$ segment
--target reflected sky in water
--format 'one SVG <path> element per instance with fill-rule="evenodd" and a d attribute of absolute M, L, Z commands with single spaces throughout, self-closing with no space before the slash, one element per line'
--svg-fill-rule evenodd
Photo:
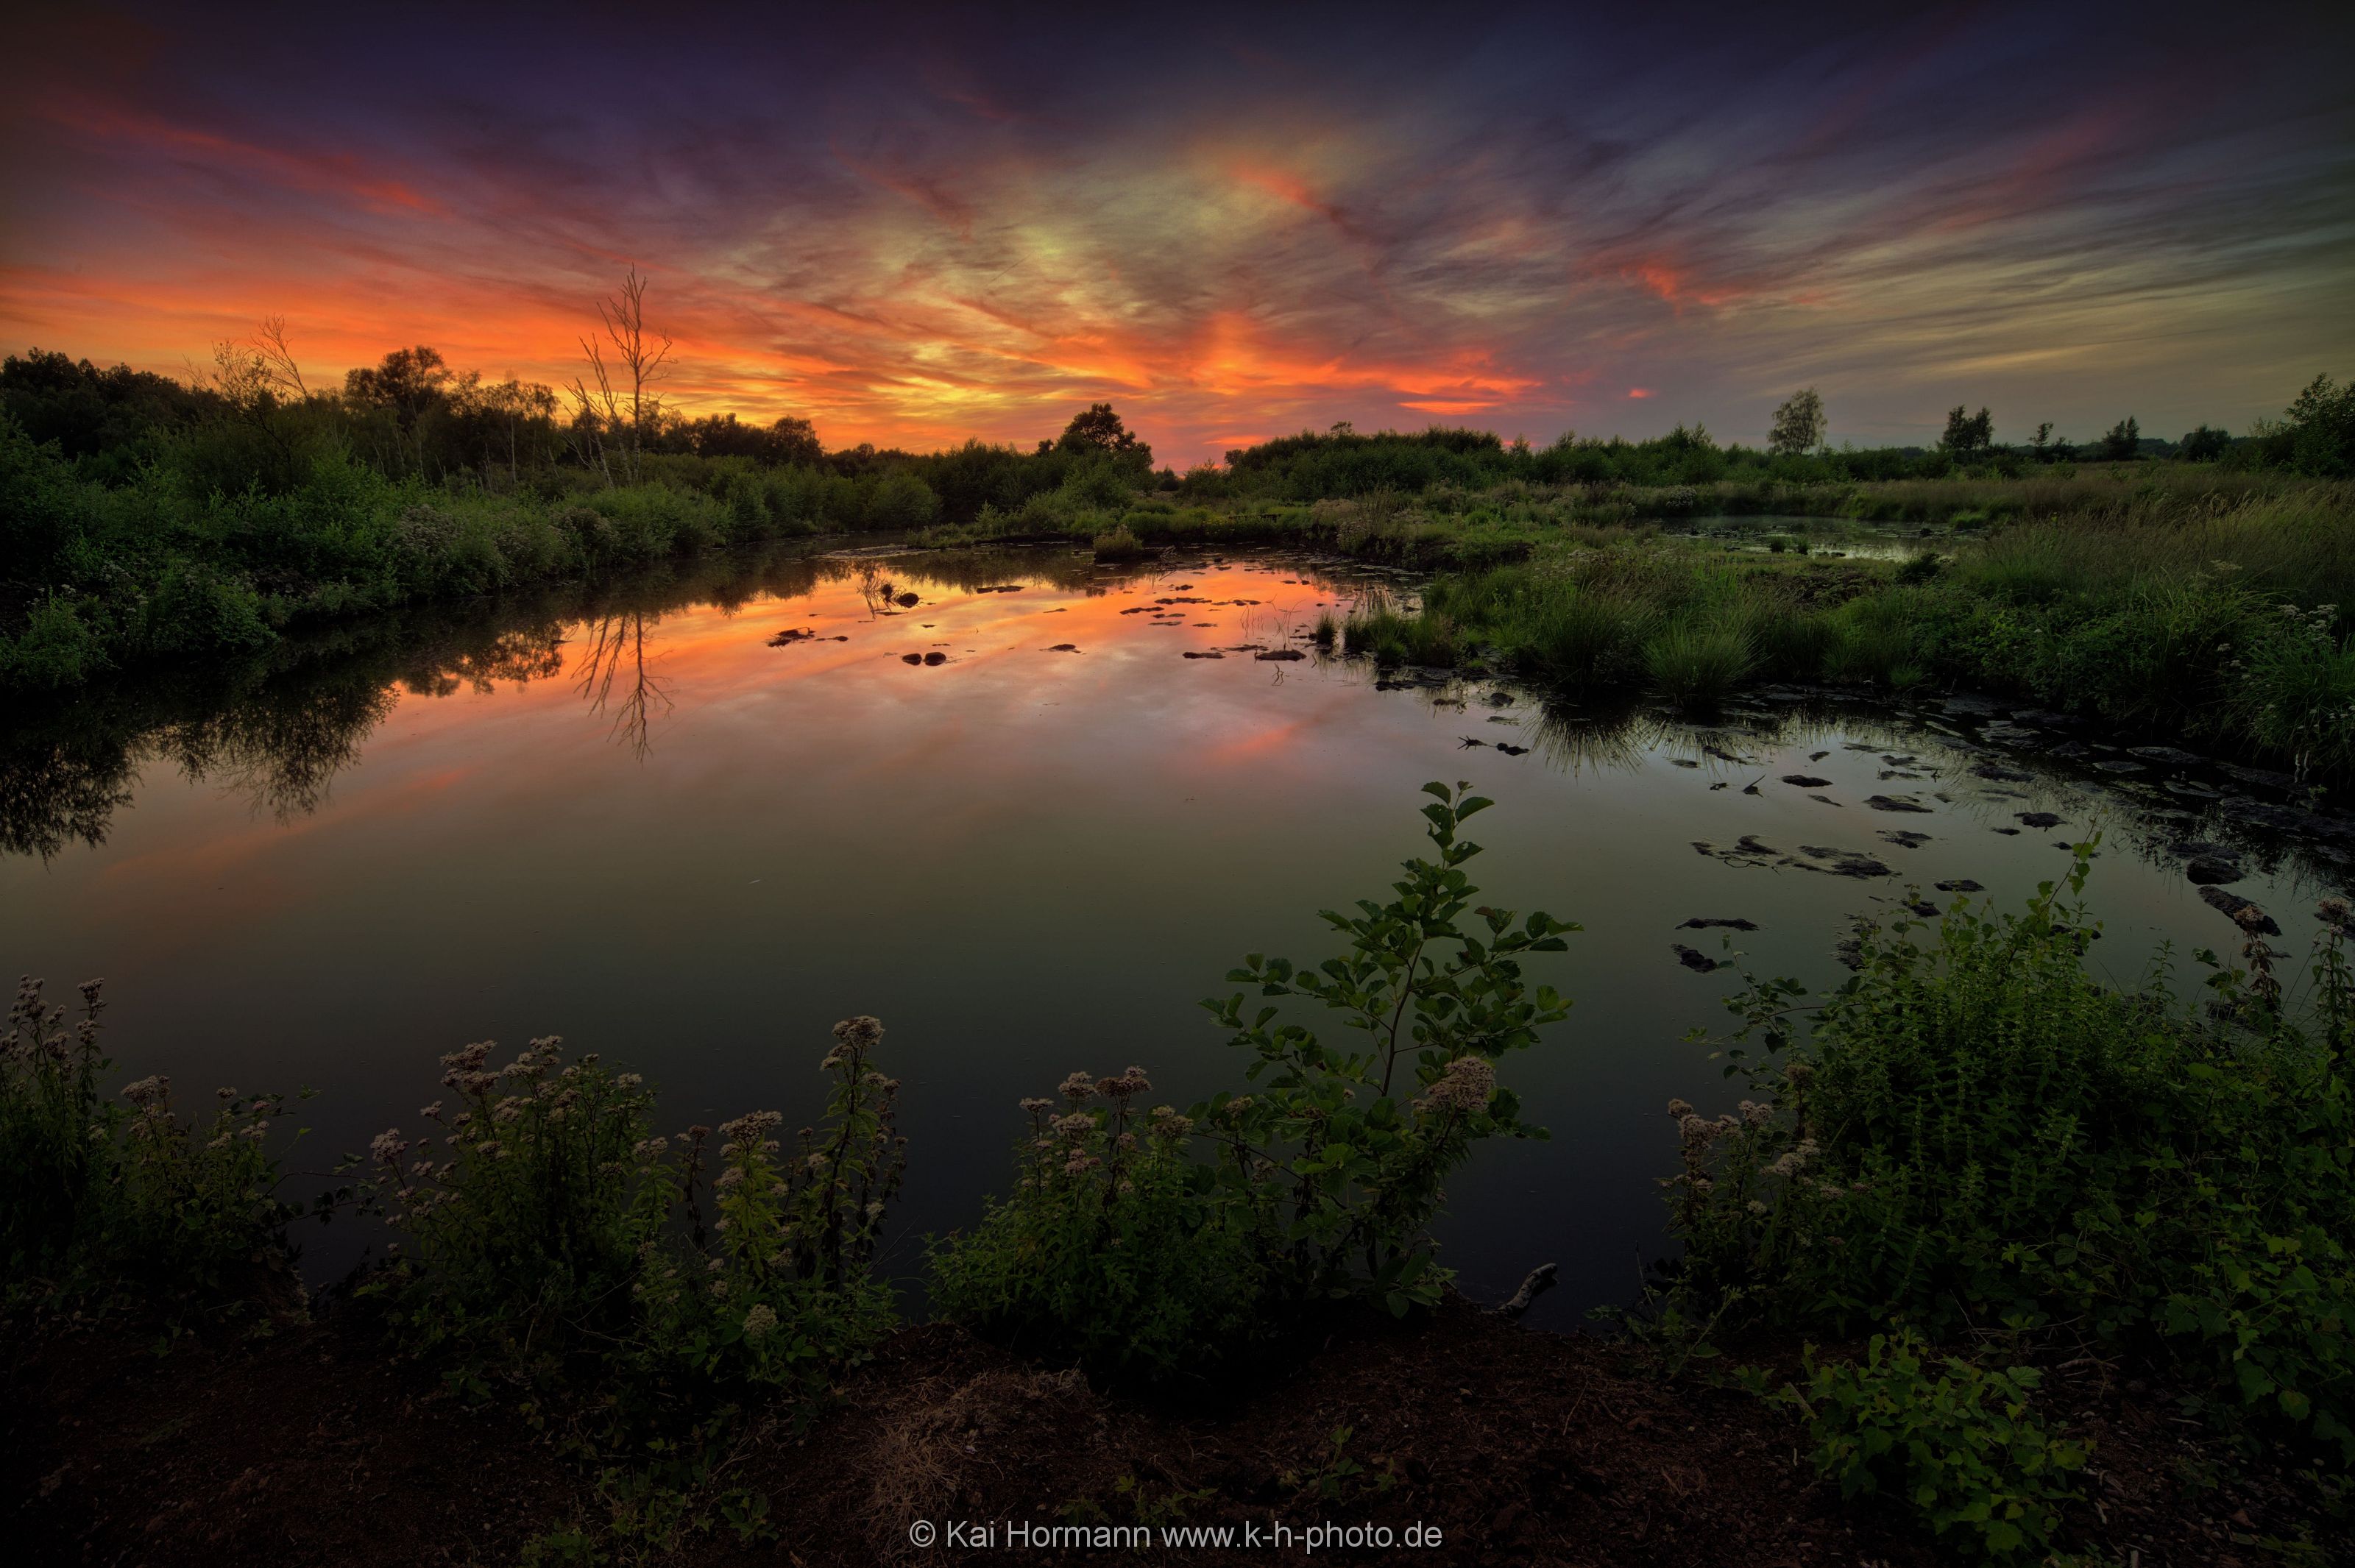
<path fill-rule="evenodd" d="M 1061 549 L 853 559 L 768 556 L 628 586 L 387 624 L 312 660 L 218 688 L 111 697 L 16 725 L 5 744 L 7 855 L 0 856 L 0 954 L 56 987 L 105 974 L 114 1051 L 133 1073 L 169 1072 L 191 1102 L 216 1087 L 318 1087 L 304 1164 L 317 1168 L 438 1094 L 436 1056 L 469 1040 L 555 1033 L 648 1072 L 676 1128 L 764 1105 L 814 1116 L 829 1025 L 858 1011 L 881 1017 L 912 1155 L 894 1273 L 917 1272 L 921 1233 L 966 1223 L 1006 1175 L 1018 1100 L 1073 1071 L 1146 1066 L 1161 1097 L 1183 1105 L 1241 1071 L 1196 1003 L 1250 950 L 1315 961 L 1329 950 L 1316 910 L 1381 893 L 1395 864 L 1421 848 L 1415 791 L 1426 779 L 1471 779 L 1499 804 L 1476 822 L 1487 899 L 1586 925 L 1540 974 L 1576 999 L 1570 1023 L 1505 1069 L 1553 1141 L 1490 1150 L 1453 1186 L 1446 1254 L 1474 1295 L 1503 1294 L 1536 1262 L 1560 1261 L 1566 1284 L 1540 1310 L 1555 1326 L 1633 1292 L 1636 1255 L 1659 1245 L 1657 1176 L 1675 1159 L 1665 1101 L 1732 1097 L 1688 1029 L 1719 1023 L 1736 973 L 1683 967 L 1672 943 L 1721 956 L 1717 933 L 1678 929 L 1689 916 L 1751 919 L 1750 963 L 1830 984 L 1847 921 L 1942 879 L 1970 878 L 2008 906 L 2068 865 L 2057 842 L 2110 824 L 2092 894 L 2109 928 L 2094 961 L 2115 979 L 2137 976 L 2158 942 L 2222 946 L 2238 936 L 2157 846 L 2227 831 L 2158 769 L 2112 784 L 2056 776 L 2014 735 L 2000 779 L 1975 775 L 2007 742 L 1963 722 L 1788 704 L 1737 709 L 1709 728 L 1555 708 L 1508 684 L 1438 680 L 1379 690 L 1367 666 L 1316 656 L 1304 636 L 1322 610 L 1401 586 L 1393 573 L 1288 556 L 1180 557 L 1128 571 Z M 2238 891 L 2265 904 L 2303 954 L 2311 901 L 2344 872 L 2256 845 Z M 318 1266 L 348 1261 L 357 1232 L 313 1237 Z M 1893 815 L 1865 802 L 1902 793 L 1927 809 Z M 1893 874 L 1843 878 L 1834 850 Z M 2054 811 L 2064 828 L 2021 828 L 2028 811 Z M 1771 854 L 1702 854 L 1750 837 Z"/>

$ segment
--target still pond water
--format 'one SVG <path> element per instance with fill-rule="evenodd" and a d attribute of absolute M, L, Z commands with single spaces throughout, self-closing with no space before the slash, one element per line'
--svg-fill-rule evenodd
<path fill-rule="evenodd" d="M 1368 592 L 1412 593 L 1403 575 L 1298 554 L 1178 555 L 1120 570 L 1061 549 L 858 556 L 769 555 L 361 626 L 290 674 L 91 699 L 68 712 L 8 720 L 0 957 L 52 986 L 107 976 L 112 1049 L 131 1073 L 167 1072 L 188 1105 L 218 1086 L 316 1088 L 302 1164 L 319 1168 L 439 1094 L 437 1056 L 468 1040 L 552 1034 L 649 1073 L 676 1126 L 764 1106 L 811 1118 L 831 1023 L 858 1011 L 882 1018 L 912 1159 L 890 1269 L 912 1278 L 923 1233 L 966 1223 L 1004 1179 L 1020 1099 L 1070 1073 L 1146 1066 L 1161 1098 L 1181 1105 L 1236 1079 L 1242 1063 L 1196 1005 L 1246 951 L 1316 960 L 1330 949 L 1317 910 L 1382 893 L 1398 861 L 1421 850 L 1417 790 L 1428 779 L 1471 780 L 1498 803 L 1476 821 L 1475 876 L 1488 901 L 1582 922 L 1568 951 L 1534 967 L 1576 1002 L 1570 1021 L 1505 1070 L 1552 1141 L 1488 1148 L 1453 1185 L 1443 1253 L 1475 1297 L 1499 1297 L 1535 1263 L 1559 1261 L 1563 1281 L 1532 1320 L 1567 1328 L 1593 1305 L 1626 1300 L 1662 1238 L 1656 1178 L 1675 1164 L 1666 1101 L 1734 1098 L 1688 1029 L 1721 1024 L 1737 971 L 1693 966 L 1724 950 L 1693 918 L 1754 921 L 1738 943 L 1757 968 L 1830 985 L 1850 917 L 1962 878 L 2007 908 L 2067 869 L 2065 841 L 2106 828 L 2090 898 L 2107 926 L 2095 965 L 2131 981 L 2158 945 L 2230 947 L 2239 933 L 2183 875 L 2189 840 L 2235 852 L 2243 894 L 2282 922 L 2281 950 L 2305 953 L 2314 897 L 2348 886 L 2346 819 L 2311 817 L 2280 789 L 1964 698 L 1889 711 L 1818 692 L 1770 691 L 1698 728 L 1662 717 L 1565 709 L 1506 682 L 1377 674 L 1305 641 L 1316 614 Z M 365 1236 L 350 1229 L 311 1234 L 312 1273 L 347 1266 Z"/>

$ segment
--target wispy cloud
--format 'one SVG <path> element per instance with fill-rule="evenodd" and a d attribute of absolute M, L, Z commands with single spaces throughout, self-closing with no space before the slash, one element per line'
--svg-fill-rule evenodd
<path fill-rule="evenodd" d="M 674 396 L 698 406 L 809 414 L 836 443 L 1036 438 L 1084 401 L 1109 397 L 1174 461 L 1212 456 L 1248 432 L 1459 420 L 1518 431 L 1651 432 L 1679 418 L 1753 440 L 1792 386 L 1822 386 L 1837 435 L 1920 437 L 1954 400 L 1991 403 L 2001 424 L 2240 421 L 2355 357 L 2355 314 L 2321 305 L 2355 289 L 2355 113 L 2329 67 L 2355 35 L 2331 20 L 2300 50 L 2219 37 L 2205 13 L 2151 13 L 2126 30 L 2045 10 L 1984 5 L 1913 20 L 1860 8 L 1793 38 L 1746 6 L 1693 23 L 1520 18 L 1491 27 L 1337 28 L 1329 16 L 1209 16 L 1176 34 L 1111 19 L 1083 37 L 1040 18 L 911 11 L 790 30 L 758 12 L 614 38 L 485 22 L 443 37 L 427 21 L 403 35 L 331 16 L 247 27 L 167 9 L 32 33 L 26 90 L 0 109 L 14 155 L 0 176 L 0 337 L 165 368 L 275 313 L 324 374 L 417 341 L 496 373 L 560 380 L 596 298 L 630 264 L 653 277 L 652 311 L 678 345 Z"/>

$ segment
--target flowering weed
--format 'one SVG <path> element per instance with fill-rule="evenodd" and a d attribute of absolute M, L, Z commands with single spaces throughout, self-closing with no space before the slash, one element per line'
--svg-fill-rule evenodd
<path fill-rule="evenodd" d="M 1037 1350 L 1072 1354 L 1097 1368 L 1162 1377 L 1202 1371 L 1264 1341 L 1304 1310 L 1340 1298 L 1368 1299 L 1397 1314 L 1436 1300 L 1448 1274 L 1434 1265 L 1425 1229 L 1443 1199 L 1444 1180 L 1484 1137 L 1544 1136 L 1518 1120 L 1517 1098 L 1497 1083 L 1496 1060 L 1529 1045 L 1568 1008 L 1550 988 L 1525 984 L 1520 955 L 1562 951 L 1566 922 L 1472 905 L 1476 893 L 1463 868 L 1480 848 L 1457 837 L 1460 824 L 1491 802 L 1434 782 L 1423 813 L 1437 858 L 1411 859 L 1391 901 L 1324 915 L 1350 945 L 1314 969 L 1254 954 L 1229 976 L 1271 997 L 1320 1003 L 1364 1039 L 1336 1046 L 1271 1005 L 1245 1013 L 1243 993 L 1203 1004 L 1250 1055 L 1251 1093 L 1220 1093 L 1186 1113 L 1135 1108 L 1150 1086 L 1141 1067 L 1103 1080 L 1074 1072 L 1056 1101 L 1031 1098 L 1017 1188 L 970 1236 L 952 1236 L 932 1248 L 936 1303 L 946 1316 Z"/>
<path fill-rule="evenodd" d="M 2023 1349 L 2065 1336 L 2157 1369 L 2220 1418 L 2239 1408 L 2316 1463 L 2344 1467 L 2355 1451 L 2355 1066 L 2347 905 L 2326 901 L 2307 996 L 2293 1006 L 2261 936 L 2251 934 L 2241 969 L 2200 955 L 2216 971 L 2204 1008 L 2176 1000 L 2163 962 L 2137 992 L 2096 985 L 2082 963 L 2091 926 L 2075 904 L 2091 864 L 2086 844 L 2064 885 L 2045 884 L 2022 914 L 1994 916 L 1957 901 L 1928 937 L 1913 919 L 1861 927 L 1854 978 L 1810 1004 L 1792 981 L 1759 980 L 1731 1004 L 1746 1020 L 1734 1039 L 1765 1045 L 1763 1061 L 1727 1051 L 1760 1095 L 1737 1115 L 1707 1119 L 1677 1103 L 1684 1168 L 1668 1181 L 1673 1230 L 1684 1247 L 1670 1300 L 1689 1315 L 1736 1296 L 1743 1319 L 1806 1331 L 1851 1332 L 1903 1321 L 1936 1338 L 2001 1333 Z"/>
<path fill-rule="evenodd" d="M 569 1359 L 591 1358 L 601 1378 L 652 1393 L 733 1382 L 815 1388 L 889 1327 L 888 1300 L 868 1274 L 876 1239 L 904 1159 L 891 1120 L 896 1084 L 871 1066 L 882 1026 L 866 1017 L 844 1021 L 822 1066 L 835 1082 L 824 1130 L 803 1128 L 790 1159 L 780 1160 L 779 1114 L 759 1110 L 721 1126 L 713 1175 L 711 1129 L 694 1125 L 674 1140 L 653 1133 L 654 1095 L 638 1074 L 613 1072 L 592 1054 L 568 1061 L 558 1038 L 537 1039 L 505 1067 L 491 1068 L 489 1041 L 445 1056 L 443 1086 L 456 1097 L 421 1109 L 429 1131 L 412 1142 L 395 1128 L 374 1140 L 378 1197 L 408 1243 L 389 1274 L 371 1286 L 422 1347 L 452 1349 L 451 1377 L 479 1394 L 499 1380 L 535 1385 L 559 1379 Z"/>
<path fill-rule="evenodd" d="M 170 1080 L 155 1075 L 123 1086 L 117 1100 L 103 1092 L 112 1064 L 101 1052 L 101 981 L 82 984 L 80 1017 L 69 1028 L 67 1008 L 46 1003 L 40 980 L 23 979 L 0 1039 L 0 1253 L 8 1263 L 5 1303 L 11 1307 L 136 1294 L 148 1299 L 250 1295 L 264 1279 L 288 1280 L 286 1225 L 301 1211 L 278 1199 L 279 1163 L 270 1145 L 272 1125 L 292 1113 L 283 1096 L 219 1089 L 209 1122 L 185 1119 L 175 1110 Z"/>

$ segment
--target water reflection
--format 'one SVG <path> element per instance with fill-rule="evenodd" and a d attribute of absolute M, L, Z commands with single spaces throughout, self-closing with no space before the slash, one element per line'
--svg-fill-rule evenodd
<path fill-rule="evenodd" d="M 1412 692 L 1422 705 L 1472 724 L 1457 744 L 1530 759 L 1568 776 L 1635 775 L 1662 761 L 1706 774 L 1710 791 L 1759 795 L 1761 753 L 1814 742 L 1888 755 L 1878 778 L 1895 789 L 1961 780 L 1974 796 L 2001 802 L 2028 781 L 2089 795 L 2137 857 L 2157 865 L 2183 861 L 2182 844 L 2220 844 L 2301 891 L 2343 886 L 2355 837 L 2341 820 L 2303 811 L 2284 782 L 2241 768 L 2142 778 L 2116 746 L 2087 747 L 2006 720 L 2003 706 L 1960 698 L 1892 709 L 1829 688 L 1769 688 L 1702 722 L 1638 704 L 1572 699 L 1439 670 L 1376 671 L 1316 648 L 1306 635 L 1319 611 L 1411 599 L 1415 584 L 1391 569 L 1263 553 L 1246 581 L 1225 556 L 1206 554 L 1114 568 L 1071 549 L 820 551 L 788 545 L 662 568 L 603 584 L 573 584 L 359 622 L 237 666 L 145 674 L 62 704 L 20 706 L 0 737 L 0 853 L 50 859 L 76 844 L 96 849 L 151 766 L 225 792 L 282 826 L 318 811 L 403 698 L 435 699 L 568 680 L 583 710 L 644 765 L 685 682 L 719 690 L 813 677 L 875 656 L 873 631 L 897 639 L 882 656 L 924 672 L 1026 649 L 1094 657 L 1120 649 L 1249 661 L 1273 686 L 1298 662 L 1325 678 Z M 737 620 L 759 605 L 793 611 L 776 628 L 738 635 Z"/>
<path fill-rule="evenodd" d="M 584 650 L 577 670 L 576 687 L 594 713 L 604 714 L 613 706 L 612 735 L 626 743 L 641 763 L 651 750 L 651 720 L 656 703 L 666 712 L 674 704 L 662 678 L 650 669 L 647 657 L 648 616 L 642 611 L 591 620 L 583 628 Z"/>
<path fill-rule="evenodd" d="M 2067 864 L 2056 844 L 2106 827 L 2094 896 L 2115 925 L 2095 961 L 2138 965 L 2158 941 L 2230 945 L 2236 930 L 2186 874 L 2194 850 L 2279 920 L 2293 952 L 2310 928 L 2298 900 L 2347 881 L 2346 819 L 2304 813 L 2292 791 L 2069 730 L 2061 717 L 1945 697 L 1890 709 L 1830 688 L 1767 688 L 1697 724 L 1636 705 L 1557 701 L 1508 681 L 1334 659 L 1305 636 L 1321 613 L 1414 580 L 1337 559 L 1191 552 L 1114 569 L 1070 549 L 832 554 L 782 549 L 364 623 L 230 669 L 168 672 L 5 720 L 0 771 L 0 949 L 20 972 L 119 976 L 125 1066 L 226 1083 L 314 1084 L 319 1147 L 357 1147 L 432 1083 L 433 1057 L 467 1040 L 561 1032 L 655 1076 L 682 1123 L 756 1104 L 815 1113 L 805 1045 L 848 1013 L 882 1015 L 908 1094 L 910 1233 L 967 1224 L 1003 1176 L 1015 1102 L 1083 1065 L 1145 1063 L 1177 1104 L 1229 1083 L 1235 1062 L 1193 1005 L 1246 950 L 1321 957 L 1330 936 L 1313 912 L 1379 890 L 1413 838 L 1417 786 L 1467 776 L 1500 804 L 1481 820 L 1483 896 L 1586 923 L 1549 981 L 1579 998 L 1570 1027 L 1516 1074 L 1531 1114 L 1558 1136 L 1482 1164 L 1457 1187 L 1448 1258 L 1476 1291 L 1518 1284 L 1531 1254 L 1614 1260 L 1550 1297 L 1554 1323 L 1625 1292 L 1629 1253 L 1657 1244 L 1666 1098 L 1705 1099 L 1720 1080 L 1685 1040 L 1735 977 L 1688 958 L 1733 931 L 1757 969 L 1837 980 L 1832 944 L 1856 914 L 1971 882 L 2008 907 Z"/>
<path fill-rule="evenodd" d="M 900 614 L 922 602 L 915 585 L 960 593 L 1005 577 L 1010 569 L 1002 551 L 926 558 L 860 559 L 779 547 L 653 570 L 603 584 L 562 584 L 501 598 L 416 608 L 282 645 L 260 656 L 196 670 L 148 669 L 61 701 L 19 699 L 0 732 L 0 853 L 50 859 L 72 845 L 101 846 L 117 812 L 129 806 L 143 766 L 158 765 L 237 795 L 280 823 L 316 811 L 403 694 L 432 699 L 571 677 L 589 712 L 609 718 L 613 737 L 643 760 L 654 744 L 655 722 L 674 702 L 655 646 L 665 620 L 691 608 L 733 613 L 758 599 L 794 600 L 829 583 L 853 581 L 871 615 Z M 1047 587 L 1105 593 L 1117 585 L 1082 555 L 1042 551 L 1021 560 L 1024 576 Z"/>

